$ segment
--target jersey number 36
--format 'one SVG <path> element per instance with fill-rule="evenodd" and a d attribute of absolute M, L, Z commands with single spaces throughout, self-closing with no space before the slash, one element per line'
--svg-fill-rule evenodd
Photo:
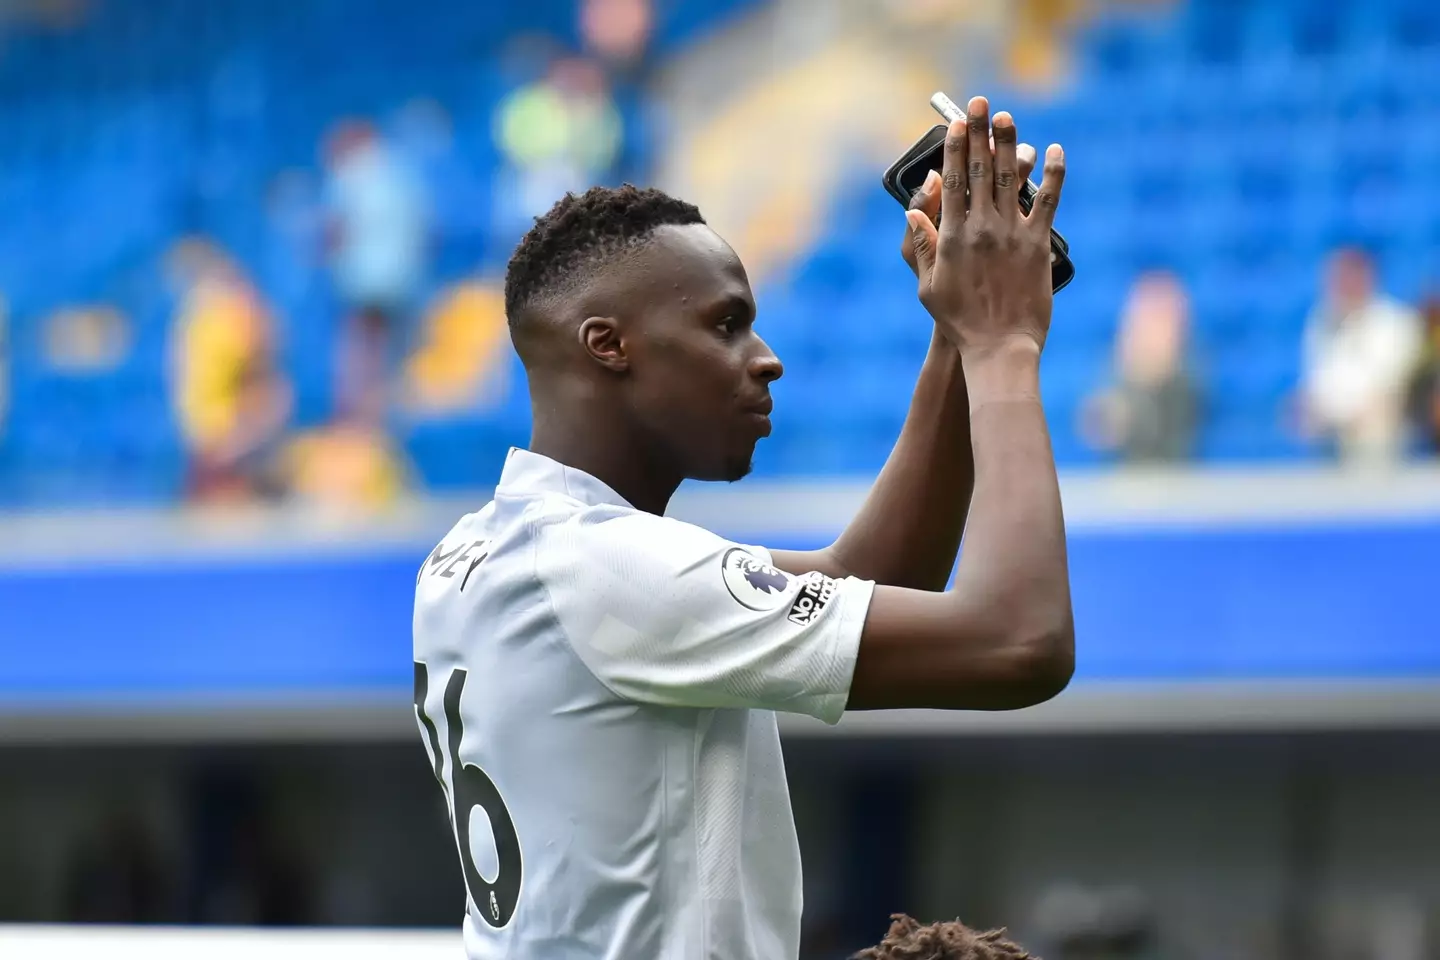
<path fill-rule="evenodd" d="M 492 927 L 501 928 L 507 925 L 514 913 L 521 889 L 522 865 L 520 845 L 512 818 L 491 778 L 477 764 L 462 762 L 459 752 L 464 730 L 459 704 L 468 673 L 459 667 L 451 673 L 445 688 L 443 707 L 447 730 L 447 749 L 442 752 L 436 726 L 425 710 L 429 683 L 427 664 L 414 662 L 414 703 L 434 760 L 433 772 L 450 803 L 452 819 L 468 894 L 479 915 Z M 492 882 L 484 879 L 474 861 L 470 840 L 472 813 L 477 806 L 485 812 L 492 830 L 498 858 L 498 872 Z M 445 779 L 447 757 L 452 782 Z"/>

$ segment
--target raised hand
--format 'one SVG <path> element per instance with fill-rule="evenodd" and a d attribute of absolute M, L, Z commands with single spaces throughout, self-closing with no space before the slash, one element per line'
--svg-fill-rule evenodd
<path fill-rule="evenodd" d="M 940 220 L 942 175 L 933 170 L 912 198 L 909 209 L 921 211 L 934 225 Z M 1037 154 L 1034 147 L 1026 143 L 1020 143 L 1017 148 L 1018 173 L 1017 192 L 1032 173 L 1037 161 Z M 900 250 L 902 258 L 918 276 L 918 269 L 915 254 L 915 233 L 907 222 L 902 238 Z M 992 136 L 991 141 L 992 154 L 994 147 Z"/>
<path fill-rule="evenodd" d="M 955 121 L 947 137 L 939 203 L 945 212 L 938 230 L 928 212 L 914 208 L 906 213 L 919 286 L 919 298 L 962 355 L 981 354 L 1023 338 L 1042 348 L 1049 328 L 1053 302 L 1050 266 L 1050 232 L 1059 201 L 1065 172 L 1063 151 L 1057 144 L 1048 147 L 1042 182 L 1030 215 L 1023 214 L 1019 206 L 1020 164 L 1015 123 L 1009 114 L 1001 111 L 993 120 L 994 152 L 990 149 L 991 124 L 988 101 L 978 96 L 967 105 L 967 121 Z"/>

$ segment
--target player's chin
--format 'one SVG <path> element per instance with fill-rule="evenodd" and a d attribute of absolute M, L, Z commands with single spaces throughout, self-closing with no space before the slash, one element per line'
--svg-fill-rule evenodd
<path fill-rule="evenodd" d="M 746 429 L 729 431 L 723 444 L 716 444 L 703 451 L 694 451 L 700 455 L 691 458 L 692 470 L 688 475 L 690 479 L 706 482 L 734 482 L 744 478 L 751 473 L 756 446 L 759 440 L 754 429 L 745 424 Z M 712 429 L 711 437 L 723 431 Z"/>
<path fill-rule="evenodd" d="M 759 439 L 748 438 L 740 443 L 735 453 L 726 464 L 726 479 L 730 482 L 734 482 L 744 478 L 752 472 L 755 452 Z"/>
<path fill-rule="evenodd" d="M 742 458 L 738 458 L 728 463 L 724 479 L 728 482 L 736 482 L 749 475 L 753 469 L 753 446 L 751 451 Z"/>
<path fill-rule="evenodd" d="M 751 440 L 730 451 L 722 458 L 712 461 L 704 476 L 695 477 L 695 479 L 720 482 L 735 482 L 750 474 L 753 468 L 753 459 L 755 442 Z"/>

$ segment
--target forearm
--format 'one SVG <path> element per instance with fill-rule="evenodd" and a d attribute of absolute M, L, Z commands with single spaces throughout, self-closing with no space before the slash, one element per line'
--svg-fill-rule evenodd
<path fill-rule="evenodd" d="M 974 481 L 974 461 L 971 449 L 970 405 L 960 356 L 939 331 L 935 332 L 900 436 L 863 506 L 830 550 L 837 565 L 852 575 L 890 585 L 929 590 L 943 590 L 949 580 L 963 534 Z"/>
<path fill-rule="evenodd" d="M 974 508 L 965 553 L 957 570 L 955 595 L 969 605 L 982 606 L 994 620 L 995 632 L 1028 643 L 1065 646 L 1063 651 L 1050 649 L 1043 652 L 1073 664 L 1073 628 L 1064 524 L 1058 479 L 1038 386 L 1039 349 L 1032 344 L 1004 348 L 988 357 L 965 363 L 971 396 L 971 418 L 975 462 Z"/>

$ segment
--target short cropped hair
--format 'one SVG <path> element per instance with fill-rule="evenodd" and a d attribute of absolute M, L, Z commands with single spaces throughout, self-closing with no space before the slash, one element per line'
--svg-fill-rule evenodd
<path fill-rule="evenodd" d="M 541 217 L 520 241 L 508 264 L 505 280 L 505 311 L 512 328 L 542 296 L 559 293 L 588 276 L 612 256 L 643 241 L 659 226 L 701 224 L 705 222 L 697 207 L 653 188 L 639 188 L 627 183 L 619 188 L 595 187 L 578 196 L 570 192 Z"/>
<path fill-rule="evenodd" d="M 894 914 L 889 932 L 879 945 L 857 953 L 852 960 L 1038 960 L 1014 943 L 1004 938 L 1005 929 L 976 932 L 956 920 L 923 926 L 906 914 Z"/>

